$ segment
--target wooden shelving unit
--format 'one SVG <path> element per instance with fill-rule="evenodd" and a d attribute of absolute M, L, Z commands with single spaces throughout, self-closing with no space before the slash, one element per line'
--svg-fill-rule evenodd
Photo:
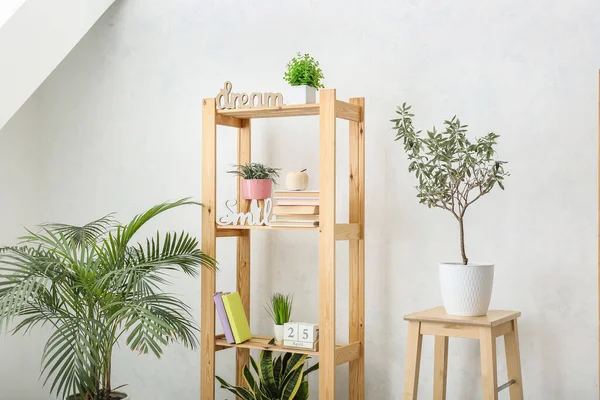
<path fill-rule="evenodd" d="M 243 385 L 242 369 L 249 361 L 250 348 L 309 354 L 319 358 L 319 400 L 331 400 L 335 399 L 335 366 L 349 362 L 349 399 L 364 400 L 364 223 L 365 188 L 364 145 L 364 98 L 353 98 L 348 102 L 337 100 L 335 88 L 320 91 L 320 104 L 298 105 L 251 109 L 216 110 L 215 98 L 203 99 L 202 144 L 203 161 L 202 178 L 202 201 L 204 205 L 202 223 L 202 249 L 207 254 L 215 258 L 217 237 L 235 237 L 237 241 L 236 286 L 241 297 L 245 312 L 250 320 L 250 273 L 251 231 L 256 230 L 304 230 L 318 232 L 319 250 L 319 352 L 300 349 L 291 349 L 267 344 L 270 337 L 255 336 L 249 341 L 236 345 L 228 344 L 221 335 L 215 335 L 215 310 L 212 296 L 216 290 L 214 273 L 205 268 L 202 272 L 201 295 L 201 400 L 213 400 L 215 395 L 215 352 L 235 347 L 236 355 L 236 379 L 238 385 Z M 238 128 L 238 145 L 237 164 L 251 162 L 251 119 L 258 118 L 312 116 L 320 117 L 320 226 L 313 228 L 297 228 L 262 226 L 217 226 L 216 221 L 216 141 L 218 125 Z M 336 118 L 349 120 L 349 185 L 349 223 L 336 224 Z M 337 240 L 349 240 L 349 344 L 336 344 L 336 254 L 335 245 Z M 247 212 L 250 208 L 250 201 L 242 200 L 238 181 L 238 212 Z"/>

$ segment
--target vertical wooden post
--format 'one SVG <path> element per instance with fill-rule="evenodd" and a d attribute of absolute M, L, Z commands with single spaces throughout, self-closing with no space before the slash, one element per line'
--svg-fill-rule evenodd
<path fill-rule="evenodd" d="M 509 387 L 510 396 L 510 400 L 523 400 L 523 390 L 521 366 L 517 319 L 515 318 L 512 322 L 512 331 L 504 335 L 508 381 L 513 380 L 516 382 Z"/>
<path fill-rule="evenodd" d="M 320 97 L 320 216 L 319 241 L 319 326 L 320 330 L 319 371 L 319 400 L 335 400 L 335 355 L 336 327 L 336 290 L 335 257 L 336 189 L 336 121 L 335 109 L 336 95 L 335 89 L 321 90 Z"/>
<path fill-rule="evenodd" d="M 202 230 L 201 247 L 204 253 L 214 258 L 216 257 L 216 114 L 215 99 L 204 99 L 202 110 L 202 200 L 204 206 L 202 210 Z M 201 278 L 201 385 L 200 391 L 202 400 L 213 400 L 215 392 L 215 311 L 213 300 L 216 282 L 215 272 L 202 267 Z"/>
<path fill-rule="evenodd" d="M 598 383 L 600 383 L 600 69 L 599 72 L 599 81 L 598 114 L 598 155 L 597 153 L 598 161 L 598 277 L 597 275 L 598 283 L 598 345 L 598 367 L 599 379 Z M 599 400 L 600 398 L 600 390 L 599 392 Z"/>
<path fill-rule="evenodd" d="M 433 400 L 446 400 L 447 375 L 448 355 L 448 350 L 449 338 L 446 336 L 435 336 L 434 377 L 434 393 Z"/>
<path fill-rule="evenodd" d="M 240 295 L 245 312 L 250 322 L 250 236 L 250 230 L 243 230 L 241 235 L 237 239 L 237 275 L 236 280 L 237 290 Z M 251 124 L 250 120 L 243 120 L 241 128 L 238 129 L 238 150 L 237 161 L 238 165 L 251 163 Z M 238 386 L 247 386 L 243 377 L 243 367 L 249 363 L 249 359 L 250 353 L 249 349 L 236 348 L 236 381 Z M 242 198 L 241 189 L 241 178 L 238 177 L 237 199 L 238 203 L 238 212 L 246 212 L 250 211 L 251 201 Z"/>
<path fill-rule="evenodd" d="M 364 320 L 365 289 L 364 285 L 365 277 L 364 263 L 365 259 L 364 227 L 365 219 L 365 150 L 364 123 L 364 109 L 365 103 L 364 98 L 351 98 L 350 103 L 361 107 L 361 122 L 350 121 L 349 126 L 350 173 L 349 198 L 349 223 L 359 223 L 361 228 L 360 240 L 349 240 L 349 343 L 360 342 L 360 354 L 359 358 L 350 362 L 349 367 L 349 399 L 363 400 L 365 395 L 364 390 L 364 349 L 365 343 Z"/>
<path fill-rule="evenodd" d="M 480 349 L 482 380 L 483 400 L 498 400 L 497 367 L 496 338 L 493 336 L 491 328 L 486 326 L 480 328 Z"/>
<path fill-rule="evenodd" d="M 403 400 L 417 400 L 418 388 L 420 369 L 422 342 L 422 336 L 420 332 L 421 322 L 410 321 L 408 325 L 407 343 L 406 350 L 406 358 L 404 382 L 403 395 Z"/>

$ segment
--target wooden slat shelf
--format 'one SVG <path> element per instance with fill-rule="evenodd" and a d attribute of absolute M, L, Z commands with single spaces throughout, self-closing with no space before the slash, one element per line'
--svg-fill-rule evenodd
<path fill-rule="evenodd" d="M 245 235 L 244 231 L 257 230 L 277 230 L 282 231 L 286 230 L 307 231 L 319 231 L 319 227 L 294 227 L 272 226 L 258 225 L 254 226 L 246 225 L 239 225 L 235 226 L 233 225 L 221 226 L 217 225 L 216 230 L 216 237 L 237 237 Z M 335 236 L 336 240 L 355 240 L 360 238 L 361 233 L 360 224 L 355 223 L 353 224 L 336 224 L 335 229 Z"/>
<path fill-rule="evenodd" d="M 216 124 L 233 127 L 239 127 L 239 124 L 234 119 L 270 118 L 279 117 L 310 116 L 315 116 L 320 114 L 320 104 L 302 104 L 298 105 L 286 105 L 274 107 L 254 108 L 229 109 L 217 110 Z M 335 100 L 335 113 L 337 118 L 355 121 L 360 121 L 362 118 L 362 111 L 360 106 L 339 100 Z"/>
<path fill-rule="evenodd" d="M 268 350 L 280 352 L 284 352 L 301 354 L 305 354 L 316 357 L 319 356 L 319 352 L 300 348 L 292 348 L 276 345 L 272 345 L 268 343 L 274 338 L 266 336 L 254 336 L 250 339 L 240 344 L 229 344 L 226 340 L 223 334 L 215 336 L 215 340 L 216 350 L 223 350 L 229 348 L 241 348 L 259 350 Z M 360 342 L 345 344 L 336 344 L 336 366 L 353 360 L 358 358 L 360 353 Z"/>
<path fill-rule="evenodd" d="M 244 310 L 250 322 L 251 284 L 251 232 L 255 230 L 300 231 L 313 231 L 319 244 L 318 274 L 311 270 L 311 278 L 319 281 L 319 352 L 269 345 L 270 337 L 257 336 L 239 345 L 229 345 L 223 336 L 216 333 L 216 316 L 213 296 L 217 289 L 215 272 L 206 268 L 202 269 L 201 298 L 200 400 L 214 400 L 216 387 L 215 372 L 215 352 L 233 347 L 236 356 L 235 369 L 236 385 L 246 386 L 243 374 L 244 366 L 249 364 L 250 350 L 269 349 L 275 351 L 307 354 L 318 358 L 319 368 L 318 399 L 323 400 L 336 399 L 336 366 L 348 362 L 348 399 L 365 400 L 364 376 L 365 372 L 365 246 L 364 237 L 365 215 L 365 105 L 364 98 L 351 98 L 347 101 L 337 100 L 335 88 L 320 90 L 320 104 L 285 105 L 277 107 L 217 110 L 215 98 L 203 99 L 202 106 L 202 202 L 202 251 L 212 257 L 216 257 L 219 237 L 234 237 L 236 242 L 235 259 L 235 287 L 240 296 Z M 319 227 L 235 226 L 219 226 L 216 219 L 217 201 L 217 126 L 225 126 L 237 129 L 237 165 L 252 162 L 252 118 L 315 116 L 319 119 L 319 145 L 317 151 L 319 158 Z M 348 318 L 348 344 L 336 344 L 336 241 L 348 241 Z M 337 119 L 348 119 L 349 153 L 343 157 L 349 164 L 349 188 L 348 209 L 340 219 L 349 223 L 337 223 L 336 200 L 336 141 Z M 237 182 L 238 212 L 250 212 L 251 202 L 242 200 L 239 176 Z"/>

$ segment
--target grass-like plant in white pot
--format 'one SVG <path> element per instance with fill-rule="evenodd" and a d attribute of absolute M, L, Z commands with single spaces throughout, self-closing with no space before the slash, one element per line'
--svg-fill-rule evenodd
<path fill-rule="evenodd" d="M 285 104 L 312 104 L 316 103 L 316 94 L 319 88 L 325 88 L 321 81 L 324 77 L 318 61 L 308 54 L 304 54 L 298 53 L 287 65 L 287 69 L 284 75 L 284 79 L 292 86 L 286 91 Z"/>
<path fill-rule="evenodd" d="M 284 327 L 284 323 L 290 322 L 293 300 L 293 296 L 288 294 L 279 293 L 275 293 L 271 295 L 269 303 L 264 307 L 274 322 L 274 331 L 276 343 L 279 345 L 283 345 Z"/>
<path fill-rule="evenodd" d="M 248 163 L 250 164 L 236 165 L 232 166 L 236 169 L 227 172 L 241 177 L 242 197 L 248 200 L 263 200 L 271 197 L 272 189 L 272 185 L 277 183 L 275 178 L 279 177 L 279 168 L 274 168 L 258 163 Z"/>
<path fill-rule="evenodd" d="M 497 186 L 504 190 L 503 180 L 508 174 L 504 168 L 505 162 L 497 159 L 495 148 L 499 135 L 490 133 L 471 142 L 466 135 L 468 125 L 462 125 L 457 117 L 444 121 L 445 131 L 437 131 L 435 127 L 424 136 L 421 131 L 415 131 L 411 107 L 405 103 L 397 108 L 398 118 L 392 120 L 396 134 L 395 141 L 401 140 L 409 160 L 409 172 L 414 172 L 418 180 L 417 195 L 420 203 L 432 208 L 439 208 L 450 212 L 457 221 L 459 226 L 460 247 L 462 263 L 440 263 L 440 283 L 444 304 L 447 314 L 465 316 L 477 316 L 487 314 L 493 286 L 494 264 L 488 263 L 470 263 L 465 250 L 465 232 L 464 228 L 465 214 L 471 205 Z"/>

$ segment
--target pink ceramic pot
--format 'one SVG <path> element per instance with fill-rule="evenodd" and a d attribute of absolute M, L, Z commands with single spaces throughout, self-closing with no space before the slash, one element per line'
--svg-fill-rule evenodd
<path fill-rule="evenodd" d="M 271 197 L 272 187 L 272 181 L 268 179 L 253 179 L 249 180 L 243 179 L 241 180 L 242 190 L 242 197 L 245 199 L 250 200 L 254 199 L 259 200 L 266 199 Z"/>

